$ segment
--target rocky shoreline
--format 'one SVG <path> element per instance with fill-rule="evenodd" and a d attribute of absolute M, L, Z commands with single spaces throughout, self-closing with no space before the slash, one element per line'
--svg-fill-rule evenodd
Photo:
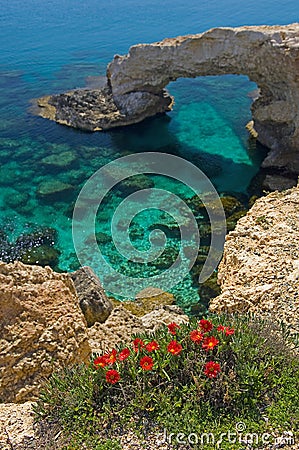
<path fill-rule="evenodd" d="M 29 266 L 17 262 L 13 264 L 0 263 L 0 292 L 3 308 L 0 322 L 1 342 L 1 385 L 0 390 L 2 403 L 0 407 L 1 427 L 0 443 L 4 449 L 42 448 L 38 430 L 33 425 L 32 406 L 43 380 L 53 371 L 76 362 L 87 361 L 92 351 L 99 352 L 120 342 L 128 342 L 132 333 L 152 330 L 164 323 L 189 321 L 175 304 L 172 295 L 154 289 L 139 294 L 137 301 L 124 304 L 116 303 L 112 304 L 88 269 L 82 269 L 72 275 L 55 273 L 48 267 Z M 223 258 L 219 268 L 218 280 L 221 288 L 221 294 L 210 302 L 211 312 L 252 312 L 268 319 L 283 321 L 293 332 L 299 332 L 299 298 L 298 294 L 299 280 L 299 229 L 298 224 L 299 186 L 281 193 L 275 192 L 258 200 L 246 215 L 238 221 L 237 227 L 227 235 Z M 139 448 L 140 443 L 137 437 L 132 435 L 123 440 L 123 449 Z M 297 445 L 285 448 L 298 449 Z"/>
<path fill-rule="evenodd" d="M 246 75 L 257 84 L 259 95 L 255 97 L 251 108 L 253 120 L 249 127 L 251 135 L 270 150 L 261 167 L 268 174 L 265 187 L 271 190 L 287 188 L 295 185 L 299 174 L 299 87 L 298 82 L 299 46 L 299 23 L 283 26 L 256 26 L 233 28 L 214 28 L 204 33 L 173 38 L 150 44 L 141 44 L 131 47 L 128 54 L 123 56 L 116 55 L 107 68 L 106 84 L 98 89 L 80 89 L 61 94 L 42 97 L 36 101 L 33 110 L 36 114 L 64 125 L 90 131 L 99 131 L 134 124 L 160 113 L 172 110 L 173 99 L 165 90 L 168 83 L 180 77 L 191 78 L 208 75 L 239 74 Z"/>

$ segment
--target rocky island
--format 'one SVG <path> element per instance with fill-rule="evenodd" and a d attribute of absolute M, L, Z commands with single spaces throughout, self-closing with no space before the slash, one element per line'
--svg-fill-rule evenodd
<path fill-rule="evenodd" d="M 251 129 L 260 142 L 271 150 L 262 166 L 294 179 L 299 175 L 299 160 L 298 156 L 299 134 L 299 23 L 283 26 L 247 26 L 235 28 L 215 28 L 203 33 L 168 39 L 156 43 L 135 45 L 131 47 L 128 54 L 123 56 L 116 55 L 107 68 L 106 84 L 100 89 L 79 89 L 61 94 L 44 97 L 37 100 L 39 115 L 65 125 L 89 131 L 99 131 L 137 123 L 148 117 L 171 110 L 174 101 L 165 89 L 168 83 L 181 77 L 192 78 L 199 76 L 233 74 L 247 75 L 259 87 L 259 96 L 252 104 L 252 115 L 253 121 Z"/>

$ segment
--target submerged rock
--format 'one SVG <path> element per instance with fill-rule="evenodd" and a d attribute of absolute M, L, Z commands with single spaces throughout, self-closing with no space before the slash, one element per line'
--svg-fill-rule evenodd
<path fill-rule="evenodd" d="M 59 257 L 61 253 L 60 251 L 48 245 L 38 245 L 40 246 L 30 248 L 22 251 L 20 255 L 17 259 L 26 264 L 33 265 L 31 264 L 43 266 L 41 267 L 49 266 L 53 268 L 57 268 L 59 261 Z"/>
<path fill-rule="evenodd" d="M 207 308 L 212 299 L 216 297 L 216 296 L 220 294 L 220 287 L 217 281 L 217 272 L 213 272 L 213 273 L 208 280 L 201 284 L 200 283 L 198 291 L 200 298 L 200 302 L 204 304 Z"/>
<path fill-rule="evenodd" d="M 76 159 L 76 155 L 74 152 L 70 151 L 66 151 L 59 154 L 55 154 L 45 157 L 41 160 L 42 165 L 49 170 L 56 170 L 54 171 L 62 170 L 66 169 L 70 167 L 75 163 Z"/>
<path fill-rule="evenodd" d="M 55 229 L 49 227 L 45 227 L 30 233 L 21 234 L 15 241 L 10 242 L 3 231 L 0 235 L 0 257 L 2 261 L 9 263 L 9 262 L 20 261 L 26 264 L 31 264 L 43 266 L 49 266 L 57 270 L 59 259 L 60 251 L 54 247 L 57 237 L 57 233 Z"/>
<path fill-rule="evenodd" d="M 144 189 L 149 189 L 154 187 L 154 183 L 151 179 L 151 178 L 143 174 L 139 174 L 134 176 L 133 176 L 126 179 L 121 182 L 117 185 L 117 189 L 120 191 L 121 195 L 125 196 L 125 197 L 135 192 L 136 191 Z"/>
<path fill-rule="evenodd" d="M 20 207 L 21 209 L 27 203 L 29 199 L 29 195 L 27 193 L 23 193 L 16 191 L 15 191 L 5 195 L 4 200 L 5 204 L 14 209 L 18 211 Z"/>
<path fill-rule="evenodd" d="M 49 181 L 45 181 L 41 183 L 38 187 L 37 192 L 37 196 L 43 199 L 50 201 L 56 201 L 63 200 L 70 195 L 73 191 L 75 187 L 67 183 L 64 183 L 58 180 L 53 180 Z"/>

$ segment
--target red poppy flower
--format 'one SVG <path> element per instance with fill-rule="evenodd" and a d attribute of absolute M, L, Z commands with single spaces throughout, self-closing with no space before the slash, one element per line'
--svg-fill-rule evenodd
<path fill-rule="evenodd" d="M 217 328 L 217 331 L 224 332 L 226 328 L 225 326 L 221 325 L 220 324 Z"/>
<path fill-rule="evenodd" d="M 142 369 L 147 371 L 152 370 L 154 363 L 154 362 L 152 358 L 148 356 L 144 356 L 140 361 L 140 365 L 142 368 Z"/>
<path fill-rule="evenodd" d="M 203 337 L 203 333 L 202 333 L 198 330 L 192 330 L 190 333 L 190 338 L 193 342 L 198 343 L 202 341 Z"/>
<path fill-rule="evenodd" d="M 147 351 L 152 352 L 159 349 L 159 345 L 156 341 L 152 341 L 145 346 L 145 347 Z"/>
<path fill-rule="evenodd" d="M 208 351 L 210 350 L 214 350 L 215 345 L 216 347 L 219 342 L 220 341 L 213 336 L 209 337 L 206 337 L 203 342 L 202 347 L 204 349 Z"/>
<path fill-rule="evenodd" d="M 173 340 L 168 344 L 167 349 L 168 352 L 174 355 L 178 355 L 182 350 L 182 346 L 177 341 Z"/>
<path fill-rule="evenodd" d="M 107 364 L 107 360 L 106 356 L 102 355 L 103 356 L 100 356 L 94 359 L 94 365 L 97 370 L 100 367 L 105 367 Z"/>
<path fill-rule="evenodd" d="M 130 354 L 130 350 L 127 348 L 124 349 L 120 352 L 118 357 L 120 361 L 122 361 L 128 358 Z"/>
<path fill-rule="evenodd" d="M 176 335 L 176 329 L 178 329 L 181 327 L 174 322 L 171 323 L 167 325 L 169 331 L 172 335 Z"/>
<path fill-rule="evenodd" d="M 111 384 L 113 384 L 117 383 L 120 379 L 120 375 L 118 371 L 114 370 L 108 370 L 106 373 L 106 381 Z"/>
<path fill-rule="evenodd" d="M 204 332 L 208 332 L 212 330 L 213 326 L 212 322 L 209 321 L 205 319 L 201 319 L 199 322 L 199 325 L 202 331 Z"/>
<path fill-rule="evenodd" d="M 114 348 L 111 353 L 107 354 L 104 355 L 104 359 L 105 358 L 108 365 L 111 365 L 115 363 L 117 359 L 117 352 Z"/>
<path fill-rule="evenodd" d="M 133 341 L 134 351 L 137 352 L 138 352 L 141 347 L 142 349 L 145 345 L 143 341 L 139 338 L 137 338 Z"/>
<path fill-rule="evenodd" d="M 212 361 L 208 362 L 207 362 L 204 367 L 204 373 L 207 377 L 211 378 L 215 378 L 221 370 L 221 368 L 219 364 Z"/>

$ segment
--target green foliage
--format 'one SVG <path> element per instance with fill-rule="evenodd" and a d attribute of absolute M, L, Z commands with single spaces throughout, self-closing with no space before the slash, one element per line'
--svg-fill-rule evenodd
<path fill-rule="evenodd" d="M 109 352 L 112 364 L 101 367 L 92 361 L 89 367 L 77 366 L 52 376 L 36 407 L 36 413 L 39 419 L 58 421 L 65 431 L 72 430 L 73 439 L 81 440 L 92 449 L 118 449 L 118 442 L 106 440 L 113 437 L 119 427 L 132 428 L 136 432 L 144 432 L 144 423 L 156 424 L 160 430 L 166 429 L 170 433 L 213 433 L 217 435 L 234 429 L 236 422 L 242 422 L 250 433 L 263 433 L 273 429 L 279 432 L 299 430 L 299 403 L 298 399 L 299 381 L 299 360 L 294 348 L 295 337 L 286 329 L 272 323 L 248 316 L 211 316 L 214 327 L 197 342 L 191 340 L 189 331 L 198 329 L 198 322 L 193 318 L 190 324 L 175 329 L 176 335 L 171 335 L 167 326 L 152 334 L 138 335 L 144 346 L 129 346 L 130 355 L 122 361 Z M 221 369 L 209 377 L 204 371 L 205 365 L 209 360 L 220 365 Z M 203 339 L 208 336 L 214 337 L 220 342 L 209 350 L 202 348 Z M 182 350 L 175 354 L 170 354 L 168 346 L 173 339 L 182 345 Z M 153 359 L 153 367 L 146 371 L 139 362 L 146 356 Z M 111 370 L 116 371 L 118 377 L 115 383 L 106 379 L 106 373 Z M 159 348 L 150 352 L 145 345 L 153 341 L 158 342 Z M 234 448 L 227 442 L 220 445 L 224 449 Z M 219 324 L 229 328 L 216 330 Z M 117 357 L 123 348 L 116 348 Z M 195 443 L 191 448 L 200 448 Z M 234 332 L 226 333 L 227 329 Z"/>

